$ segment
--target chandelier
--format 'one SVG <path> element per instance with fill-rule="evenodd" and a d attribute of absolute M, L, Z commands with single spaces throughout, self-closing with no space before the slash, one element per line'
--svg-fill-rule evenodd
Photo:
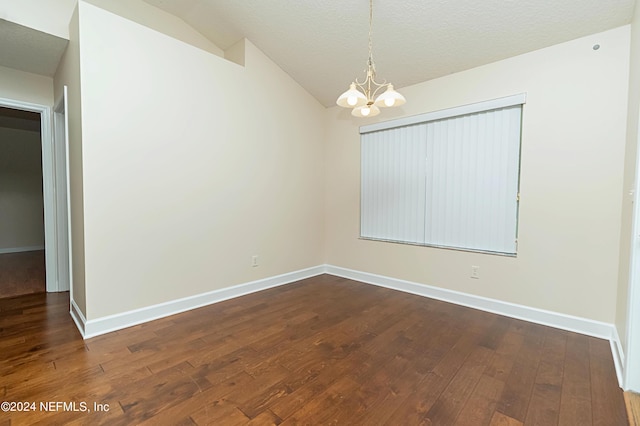
<path fill-rule="evenodd" d="M 341 95 L 336 101 L 337 105 L 347 108 L 353 108 L 351 115 L 358 117 L 372 117 L 380 113 L 379 107 L 390 107 L 399 106 L 405 103 L 406 99 L 401 94 L 394 90 L 393 85 L 385 81 L 379 82 L 375 81 L 376 73 L 375 66 L 372 55 L 372 18 L 373 0 L 370 0 L 369 27 L 368 42 L 369 54 L 365 71 L 366 77 L 364 81 L 356 80 L 350 84 L 349 89 Z M 387 90 L 378 95 L 378 94 L 384 87 Z"/>

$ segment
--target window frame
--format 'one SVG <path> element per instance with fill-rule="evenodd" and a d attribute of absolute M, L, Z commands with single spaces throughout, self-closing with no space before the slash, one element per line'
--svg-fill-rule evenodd
<path fill-rule="evenodd" d="M 361 142 L 360 161 L 361 165 L 360 176 L 360 220 L 359 239 L 370 241 L 389 242 L 399 244 L 438 248 L 450 250 L 488 254 L 511 257 L 517 257 L 518 247 L 520 200 L 521 162 L 522 152 L 522 133 L 524 113 L 524 104 L 526 104 L 526 92 L 516 95 L 440 110 L 418 115 L 365 125 L 360 127 Z M 363 200 L 364 196 L 364 160 L 362 147 L 363 139 L 361 135 L 388 130 L 458 117 L 507 108 L 516 106 L 520 108 L 518 135 L 517 158 L 514 164 L 512 158 L 510 164 L 516 168 L 515 176 L 516 180 L 515 184 L 516 192 L 514 231 L 515 239 L 513 251 L 506 252 L 475 248 L 436 244 L 429 241 L 419 242 L 404 241 L 400 239 L 389 239 L 364 236 L 363 227 L 365 208 Z M 424 210 L 424 220 L 428 219 L 429 211 Z M 509 226 L 509 236 L 513 230 Z"/>

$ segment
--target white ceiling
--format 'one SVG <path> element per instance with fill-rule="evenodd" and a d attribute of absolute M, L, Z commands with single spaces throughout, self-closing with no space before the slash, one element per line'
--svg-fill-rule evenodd
<path fill-rule="evenodd" d="M 0 19 L 0 66 L 12 68 L 23 71 L 52 77 L 67 46 L 68 40 L 2 19 Z"/>
<path fill-rule="evenodd" d="M 373 52 L 379 79 L 386 79 L 399 88 L 630 23 L 636 0 L 386 0 L 373 0 Z M 336 99 L 356 77 L 362 77 L 367 57 L 369 1 L 363 0 L 144 0 L 149 3 L 181 18 L 224 50 L 245 36 L 251 41 L 324 105 L 334 105 Z"/>
<path fill-rule="evenodd" d="M 636 0 L 374 0 L 373 52 L 380 81 L 386 79 L 399 88 L 605 30 L 629 24 Z M 250 40 L 324 105 L 331 106 L 352 80 L 362 78 L 367 56 L 368 0 L 143 0 L 181 18 L 224 50 L 244 37 Z M 51 77 L 68 42 L 64 39 L 0 19 L 0 65 Z"/>

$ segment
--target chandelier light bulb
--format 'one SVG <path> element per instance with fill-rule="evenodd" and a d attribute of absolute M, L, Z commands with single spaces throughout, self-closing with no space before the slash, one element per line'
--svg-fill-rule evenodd
<path fill-rule="evenodd" d="M 370 114 L 370 108 L 368 107 L 363 107 L 361 110 L 362 115 L 366 117 L 367 116 Z"/>
<path fill-rule="evenodd" d="M 356 106 L 358 100 L 356 96 L 352 95 L 351 95 L 347 97 L 347 104 L 350 106 Z"/>
<path fill-rule="evenodd" d="M 391 98 L 388 98 L 384 100 L 384 102 L 385 106 L 390 107 L 392 107 L 395 103 L 395 99 Z"/>

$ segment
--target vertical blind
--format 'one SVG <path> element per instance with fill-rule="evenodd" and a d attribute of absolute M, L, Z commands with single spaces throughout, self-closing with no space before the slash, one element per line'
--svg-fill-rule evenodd
<path fill-rule="evenodd" d="M 361 131 L 361 238 L 515 255 L 516 251 L 522 102 L 516 97 L 517 104 L 494 108 L 496 103 L 488 103 L 489 110 L 482 110 L 482 104 L 474 104 L 473 112 L 456 115 L 456 110 L 432 120 L 428 119 L 395 127 Z"/>

